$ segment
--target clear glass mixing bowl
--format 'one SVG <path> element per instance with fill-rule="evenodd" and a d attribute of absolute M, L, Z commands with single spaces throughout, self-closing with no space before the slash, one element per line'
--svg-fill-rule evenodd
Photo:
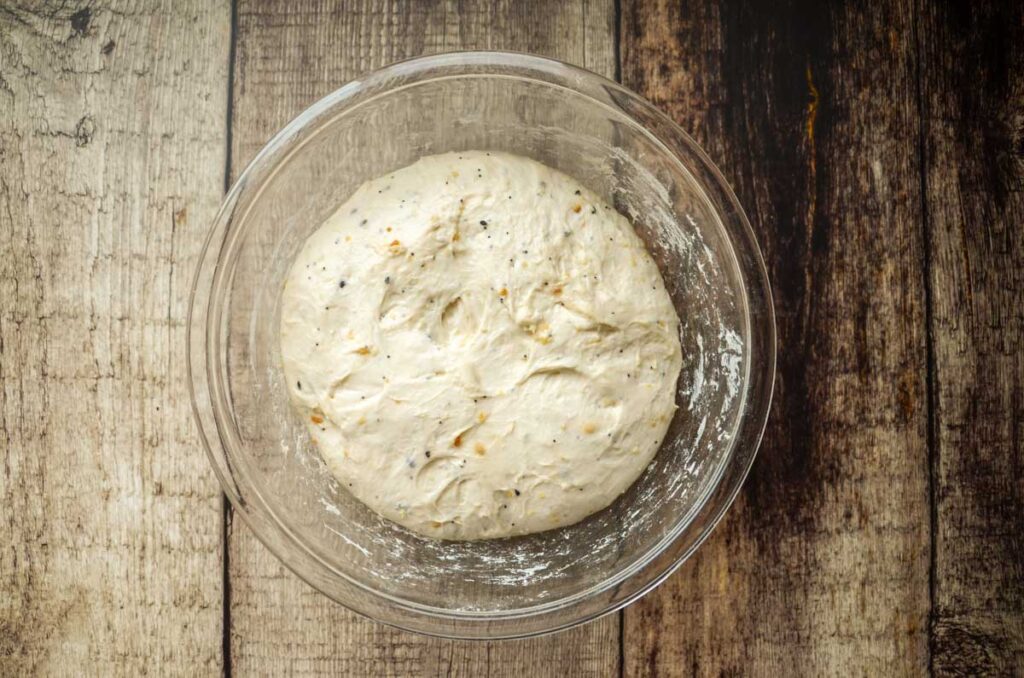
<path fill-rule="evenodd" d="M 336 601 L 371 618 L 411 630 L 448 637 L 497 638 L 533 635 L 581 623 L 622 607 L 652 589 L 682 563 L 708 535 L 735 496 L 754 458 L 769 409 L 775 362 L 774 319 L 766 271 L 749 224 L 728 185 L 700 148 L 663 114 L 631 92 L 595 74 L 556 61 L 513 53 L 465 52 L 405 61 L 351 82 L 306 110 L 268 143 L 229 191 L 199 263 L 190 307 L 188 358 L 195 415 L 213 465 L 231 504 L 262 542 L 297 575 Z M 633 222 L 659 266 L 680 316 L 684 364 L 677 395 L 678 412 L 655 460 L 633 487 L 606 509 L 573 526 L 515 539 L 462 542 L 429 541 L 381 518 L 350 496 L 327 472 L 289 400 L 281 372 L 278 339 L 280 290 L 290 264 L 305 239 L 362 183 L 430 154 L 467 149 L 501 150 L 528 156 L 569 174 L 610 201 Z"/>

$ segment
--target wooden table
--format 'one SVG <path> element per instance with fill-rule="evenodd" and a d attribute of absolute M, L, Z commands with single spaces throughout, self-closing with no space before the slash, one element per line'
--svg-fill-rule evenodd
<path fill-rule="evenodd" d="M 285 674 L 523 676 L 608 675 L 1024 675 L 1024 10 L 1020 3 L 841 3 L 639 2 L 634 0 L 387 2 L 80 2 L 4 2 L 0 8 L 0 411 L 0 675 Z M 184 362 L 186 304 L 197 255 L 225 187 L 273 132 L 313 101 L 365 71 L 414 55 L 464 48 L 512 49 L 553 56 L 620 80 L 661 106 L 700 142 L 733 183 L 761 241 L 774 287 L 780 341 L 778 383 L 765 443 L 742 495 L 708 544 L 659 590 L 623 612 L 563 634 L 520 642 L 468 643 L 423 638 L 362 620 L 319 595 L 283 569 L 226 507 L 192 425 Z"/>

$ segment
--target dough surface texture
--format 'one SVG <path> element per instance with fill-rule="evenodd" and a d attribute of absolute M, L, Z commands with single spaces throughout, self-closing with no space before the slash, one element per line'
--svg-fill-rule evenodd
<path fill-rule="evenodd" d="M 475 151 L 432 156 L 365 184 L 309 237 L 293 264 L 282 292 L 280 336 L 283 366 L 291 396 L 330 472 L 358 499 L 390 520 L 428 537 L 466 540 L 527 534 L 572 524 L 607 506 L 636 480 L 656 453 L 675 411 L 674 397 L 681 364 L 678 318 L 658 269 L 626 218 L 570 177 L 526 158 L 502 153 Z"/>

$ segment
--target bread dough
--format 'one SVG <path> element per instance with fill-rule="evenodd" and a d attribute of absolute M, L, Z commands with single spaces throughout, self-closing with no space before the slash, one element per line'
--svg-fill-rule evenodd
<path fill-rule="evenodd" d="M 605 507 L 632 484 L 655 455 L 675 410 L 674 395 L 681 364 L 678 319 L 657 267 L 625 217 L 567 175 L 523 157 L 492 152 L 435 155 L 364 185 L 307 240 L 291 269 L 281 299 L 281 351 L 290 391 L 330 472 L 359 500 L 389 519 L 428 537 L 465 540 L 527 534 L 571 524 Z"/>

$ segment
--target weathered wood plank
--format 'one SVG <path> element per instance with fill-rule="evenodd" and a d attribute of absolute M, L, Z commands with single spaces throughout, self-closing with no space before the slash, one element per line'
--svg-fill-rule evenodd
<path fill-rule="evenodd" d="M 663 107 L 696 136 L 732 180 L 763 245 L 774 290 L 780 342 L 776 399 L 761 455 L 739 501 L 709 543 L 663 587 L 624 613 L 625 670 L 628 675 L 902 675 L 926 672 L 928 664 L 929 538 L 924 246 L 918 154 L 919 132 L 912 11 L 908 3 L 781 2 L 761 10 L 757 4 L 625 2 L 622 8 L 623 81 Z"/>
<path fill-rule="evenodd" d="M 186 304 L 196 256 L 222 195 L 226 144 L 227 79 L 230 9 L 226 3 L 191 2 L 42 5 L 0 7 L 0 443 L 3 461 L 0 492 L 0 675 L 140 675 L 149 671 L 217 675 L 222 667 L 221 497 L 193 427 L 184 369 Z"/>
<path fill-rule="evenodd" d="M 329 2 L 298 6 L 288 2 L 241 2 L 239 6 L 233 114 L 233 173 L 237 173 L 271 135 L 306 106 L 361 73 L 410 56 L 467 48 L 511 49 L 550 55 L 614 76 L 614 4 L 609 0 L 538 2 Z M 423 675 L 605 675 L 617 672 L 619 659 L 619 622 L 617 614 L 560 636 L 520 642 L 470 643 L 428 639 L 374 624 L 344 610 L 288 574 L 240 523 L 233 524 L 229 542 L 231 649 L 232 670 L 238 674 Z"/>
<path fill-rule="evenodd" d="M 936 528 L 934 551 L 933 666 L 936 675 L 1021 675 L 1024 670 L 1024 362 L 1024 94 L 1024 6 L 1016 2 L 963 4 L 918 2 L 921 58 L 926 214 L 930 238 L 930 330 L 933 347 L 933 474 Z"/>

